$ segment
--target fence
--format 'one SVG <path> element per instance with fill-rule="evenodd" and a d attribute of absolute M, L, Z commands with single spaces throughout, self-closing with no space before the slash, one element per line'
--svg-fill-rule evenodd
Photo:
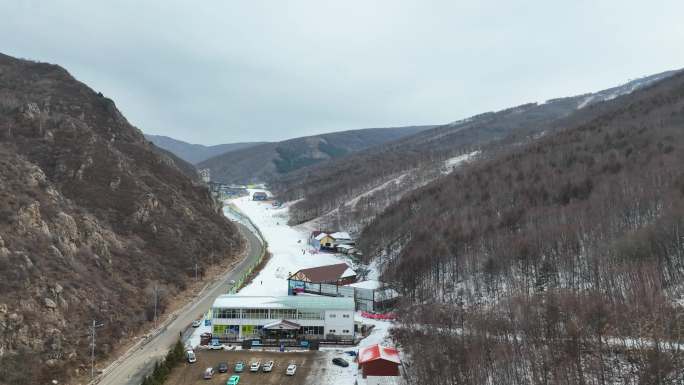
<path fill-rule="evenodd" d="M 302 281 L 294 279 L 288 279 L 288 295 L 293 295 L 298 292 L 337 297 L 345 297 L 354 298 L 356 310 L 367 311 L 377 311 L 392 307 L 398 297 L 398 293 L 389 287 L 382 287 L 375 289 L 371 289 L 361 288 L 344 285 L 321 283 L 314 283 Z"/>
<path fill-rule="evenodd" d="M 223 209 L 225 215 L 232 220 L 237 221 L 242 224 L 255 234 L 256 234 L 262 246 L 261 252 L 258 258 L 244 271 L 242 275 L 231 288 L 227 294 L 234 294 L 242 288 L 251 274 L 253 273 L 255 268 L 261 264 L 266 256 L 268 251 L 268 244 L 258 227 L 253 223 L 251 219 L 243 214 L 231 204 L 226 204 Z"/>

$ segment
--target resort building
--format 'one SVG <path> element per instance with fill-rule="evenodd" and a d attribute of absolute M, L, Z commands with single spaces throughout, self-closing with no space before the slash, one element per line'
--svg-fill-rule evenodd
<path fill-rule="evenodd" d="M 341 297 L 299 296 L 286 296 L 280 297 L 258 296 L 222 295 L 215 300 L 212 309 L 212 333 L 214 337 L 238 340 L 266 338 L 319 340 L 354 339 L 354 299 Z"/>

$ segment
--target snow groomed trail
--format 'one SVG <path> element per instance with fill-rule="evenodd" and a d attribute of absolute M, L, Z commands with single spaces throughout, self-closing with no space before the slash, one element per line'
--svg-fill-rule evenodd
<path fill-rule="evenodd" d="M 287 278 L 300 269 L 349 261 L 334 254 L 326 253 L 320 253 L 308 244 L 308 234 L 303 230 L 287 225 L 289 212 L 287 205 L 279 208 L 272 207 L 270 202 L 252 201 L 250 196 L 236 198 L 231 202 L 258 227 L 268 244 L 269 251 L 272 255 L 269 261 L 250 283 L 238 292 L 242 295 L 269 296 L 280 296 L 287 295 Z M 256 191 L 263 190 L 250 190 L 250 194 Z"/>

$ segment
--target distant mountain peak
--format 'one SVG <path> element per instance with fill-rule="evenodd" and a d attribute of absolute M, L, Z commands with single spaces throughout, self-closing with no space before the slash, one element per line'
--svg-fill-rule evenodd
<path fill-rule="evenodd" d="M 146 138 L 157 146 L 166 150 L 174 154 L 180 158 L 192 164 L 196 164 L 215 156 L 229 152 L 258 145 L 265 142 L 247 142 L 231 143 L 207 146 L 205 145 L 188 143 L 168 136 L 162 135 L 145 134 Z"/>
<path fill-rule="evenodd" d="M 284 175 L 327 160 L 334 159 L 411 135 L 436 126 L 409 126 L 407 127 L 373 128 L 329 133 L 290 139 L 279 142 L 270 142 L 222 154 L 201 162 L 196 166 L 210 169 L 212 178 L 222 182 L 231 183 L 235 182 L 240 183 L 269 182 Z"/>

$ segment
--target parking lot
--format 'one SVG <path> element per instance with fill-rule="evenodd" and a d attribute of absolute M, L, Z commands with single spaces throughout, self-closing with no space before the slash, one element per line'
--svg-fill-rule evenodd
<path fill-rule="evenodd" d="M 297 385 L 320 384 L 327 374 L 336 376 L 341 375 L 350 376 L 350 384 L 354 383 L 352 369 L 332 367 L 331 360 L 334 355 L 329 352 L 317 352 L 313 351 L 297 352 L 284 352 L 244 350 L 238 351 L 197 351 L 197 362 L 192 364 L 186 363 L 174 369 L 166 385 L 218 384 L 225 385 L 229 377 L 234 374 L 234 366 L 237 361 L 244 361 L 245 369 L 240 375 L 240 385 L 260 385 L 264 384 L 281 385 Z M 272 359 L 275 363 L 272 373 L 265 373 L 261 371 L 254 373 L 249 371 L 250 363 L 258 360 L 263 364 Z M 211 380 L 204 380 L 203 375 L 206 368 L 211 367 L 216 368 L 220 362 L 227 362 L 229 367 L 228 373 L 216 373 Z M 286 367 L 291 363 L 297 364 L 297 370 L 295 376 L 285 376 Z M 330 371 L 340 372 L 334 374 Z"/>

